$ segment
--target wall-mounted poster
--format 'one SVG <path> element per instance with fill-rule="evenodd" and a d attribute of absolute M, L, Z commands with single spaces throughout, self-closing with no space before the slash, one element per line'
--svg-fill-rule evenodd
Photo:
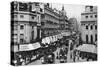
<path fill-rule="evenodd" d="M 97 10 L 97 6 L 87 5 L 76 5 L 58 4 L 51 3 L 33 2 L 22 2 L 15 1 L 11 2 L 11 65 L 18 66 L 27 65 L 31 65 L 50 64 L 54 64 L 74 62 L 82 62 L 97 61 L 97 38 L 98 34 L 97 33 L 97 21 L 98 15 Z"/>

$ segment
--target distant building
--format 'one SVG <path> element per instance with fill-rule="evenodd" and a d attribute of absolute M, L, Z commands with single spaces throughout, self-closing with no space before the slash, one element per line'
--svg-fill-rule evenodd
<path fill-rule="evenodd" d="M 79 27 L 78 22 L 76 18 L 70 18 L 69 21 L 71 26 L 70 26 L 72 31 L 76 32 L 80 30 L 78 29 Z"/>
<path fill-rule="evenodd" d="M 84 43 L 90 43 L 94 44 L 97 40 L 97 7 L 95 6 L 86 6 L 85 8 L 85 12 L 81 13 L 81 29 L 82 27 L 81 32 L 81 37 Z"/>

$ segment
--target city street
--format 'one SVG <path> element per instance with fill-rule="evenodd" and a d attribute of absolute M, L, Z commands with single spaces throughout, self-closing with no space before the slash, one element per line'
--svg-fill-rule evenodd
<path fill-rule="evenodd" d="M 52 3 L 52 5 L 49 3 L 31 2 L 20 2 L 14 1 L 12 2 L 11 3 L 11 64 L 14 65 L 31 65 L 50 64 L 63 63 L 78 62 L 89 61 L 93 61 L 97 60 L 97 19 L 97 7 L 95 6 L 87 6 L 87 5 L 83 8 L 83 4 L 82 6 L 78 6 L 80 7 L 86 11 L 81 12 L 77 12 L 82 10 L 75 8 L 76 10 L 75 14 L 78 14 L 74 18 L 73 7 L 70 6 L 70 10 L 65 11 L 67 10 L 65 9 L 69 9 L 69 7 L 65 7 L 67 6 L 63 5 L 64 6 L 57 4 L 55 7 Z M 79 18 L 82 18 L 80 21 Z M 61 8 L 58 8 L 59 6 Z M 56 7 L 57 5 L 58 7 Z M 70 13 L 71 12 L 73 13 Z M 89 15 L 90 14 L 92 15 Z"/>
<path fill-rule="evenodd" d="M 38 63 L 38 65 L 42 64 L 42 58 L 40 58 L 40 59 L 30 63 L 27 65 L 37 65 Z M 58 49 L 54 52 L 53 52 L 55 55 L 55 62 L 53 63 L 60 63 L 60 62 L 57 58 L 56 60 L 57 54 L 58 51 L 59 53 L 60 49 L 61 48 L 56 48 Z"/>
<path fill-rule="evenodd" d="M 60 59 L 57 59 L 57 54 L 61 53 L 60 52 L 60 49 L 62 48 L 57 47 L 57 50 L 53 52 L 55 56 L 54 60 L 56 61 L 53 63 L 57 64 L 55 63 L 60 63 Z M 37 65 L 38 63 L 38 65 L 42 64 L 42 59 L 43 61 L 42 57 L 41 59 L 35 61 L 28 64 L 29 65 Z M 64 61 L 70 62 L 73 62 L 71 58 L 70 60 L 70 51 L 67 52 L 69 53 L 65 56 L 69 58 Z M 65 46 L 64 45 L 64 47 L 65 47 Z"/>
<path fill-rule="evenodd" d="M 67 63 L 75 62 L 73 60 L 73 56 L 71 59 L 71 53 L 72 55 L 74 50 L 69 50 L 67 54 L 67 61 L 66 59 Z M 60 63 L 60 59 L 57 59 L 57 54 L 59 54 L 61 48 L 58 47 L 56 51 L 53 52 L 55 56 L 55 60 L 54 58 L 55 62 L 54 61 L 55 64 Z M 41 57 L 40 59 L 30 63 L 27 65 L 37 65 L 38 63 L 38 65 L 42 64 L 43 59 Z M 81 57 L 76 56 L 75 61 L 76 62 L 84 62 L 88 60 L 86 59 L 87 58 L 82 59 Z M 91 60 L 89 60 L 89 61 L 93 61 Z"/>

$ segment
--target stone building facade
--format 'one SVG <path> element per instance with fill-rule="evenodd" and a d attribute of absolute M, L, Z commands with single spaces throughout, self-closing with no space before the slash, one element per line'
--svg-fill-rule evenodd
<path fill-rule="evenodd" d="M 97 7 L 95 6 L 86 6 L 85 9 L 85 13 L 84 11 L 81 15 L 81 29 L 82 27 L 81 32 L 81 37 L 83 42 L 85 43 L 89 43 L 94 44 L 96 41 L 97 43 Z"/>
<path fill-rule="evenodd" d="M 68 27 L 68 19 L 66 15 L 66 13 L 64 9 L 64 8 L 63 6 L 61 11 L 60 11 L 54 8 L 54 9 L 49 7 L 49 4 L 46 4 L 44 7 L 44 14 L 41 18 L 41 22 L 42 26 L 41 24 L 42 32 L 43 35 L 41 36 L 45 37 L 54 35 L 59 34 L 62 32 L 63 32 L 67 31 Z"/>
<path fill-rule="evenodd" d="M 61 11 L 60 11 L 56 9 L 50 8 L 48 3 L 44 3 L 30 2 L 17 2 L 15 1 L 11 3 L 12 8 L 11 11 L 11 37 L 12 35 L 11 40 L 11 42 L 15 44 L 24 44 L 31 43 L 35 42 L 44 37 L 46 37 L 59 34 L 63 32 L 69 31 L 68 30 L 68 19 L 66 15 L 66 11 L 64 10 L 64 6 L 63 6 Z"/>
<path fill-rule="evenodd" d="M 35 6 L 37 7 L 33 6 L 36 4 L 34 3 L 23 3 L 25 2 L 21 3 L 23 2 L 17 2 L 15 1 L 11 3 L 11 34 L 12 38 L 11 36 L 11 42 L 15 43 L 16 44 L 24 44 L 33 42 L 39 38 L 41 38 L 41 27 L 40 29 L 41 25 L 41 20 L 40 16 L 41 18 L 41 13 L 37 11 L 38 12 L 36 12 L 32 9 L 37 8 L 38 11 L 40 9 L 39 6 Z"/>

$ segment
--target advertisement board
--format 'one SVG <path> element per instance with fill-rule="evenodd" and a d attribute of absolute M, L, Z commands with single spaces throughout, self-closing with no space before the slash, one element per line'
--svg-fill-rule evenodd
<path fill-rule="evenodd" d="M 19 47 L 19 51 L 26 51 L 33 50 L 37 49 L 41 47 L 39 42 L 35 42 L 37 43 L 29 44 L 21 44 Z"/>

